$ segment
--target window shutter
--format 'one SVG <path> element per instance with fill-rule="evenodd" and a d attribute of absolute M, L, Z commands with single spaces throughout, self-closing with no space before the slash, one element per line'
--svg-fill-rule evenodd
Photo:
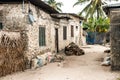
<path fill-rule="evenodd" d="M 71 26 L 71 37 L 74 37 L 74 26 Z"/>
<path fill-rule="evenodd" d="M 46 42 L 45 37 L 45 28 L 43 27 L 39 27 L 39 45 L 41 46 L 45 46 L 46 45 L 45 40 Z"/>
<path fill-rule="evenodd" d="M 66 40 L 67 38 L 67 27 L 65 25 L 63 28 L 63 40 Z"/>

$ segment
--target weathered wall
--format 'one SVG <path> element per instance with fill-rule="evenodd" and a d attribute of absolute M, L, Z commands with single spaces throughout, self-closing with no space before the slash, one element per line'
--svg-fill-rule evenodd
<path fill-rule="evenodd" d="M 69 43 L 69 35 L 70 37 L 69 30 L 70 32 L 69 28 L 68 21 L 64 19 L 61 19 L 60 21 L 59 34 L 58 32 L 59 36 L 59 49 L 61 50 L 65 48 L 65 45 L 66 47 Z M 67 39 L 65 40 L 63 40 L 63 26 L 66 26 L 67 28 Z"/>
<path fill-rule="evenodd" d="M 65 45 L 66 47 L 69 43 L 73 42 L 80 46 L 82 41 L 81 42 L 82 38 L 81 40 L 81 35 L 82 27 L 80 25 L 79 20 L 80 22 L 79 18 L 71 17 L 73 19 L 68 20 L 62 19 L 60 21 L 59 36 L 59 48 L 60 50 L 65 48 Z M 67 39 L 65 40 L 63 40 L 63 26 L 66 26 L 67 28 Z M 71 37 L 71 26 L 73 26 L 74 28 L 74 37 Z M 77 29 L 76 27 L 77 25 L 78 27 Z"/>
<path fill-rule="evenodd" d="M 9 29 L 10 30 L 26 30 L 26 32 L 28 36 L 28 56 L 32 57 L 31 55 L 37 54 L 41 51 L 45 51 L 49 49 L 51 51 L 55 51 L 55 28 L 58 28 L 59 33 L 59 50 L 64 49 L 64 47 L 68 45 L 70 42 L 74 42 L 79 45 L 81 41 L 80 36 L 80 31 L 82 31 L 82 27 L 81 29 L 79 22 L 79 18 L 78 18 L 71 16 L 72 19 L 71 20 L 61 19 L 59 22 L 59 19 L 53 20 L 49 13 L 44 12 L 44 11 L 37 7 L 32 4 L 30 4 L 30 6 L 26 3 L 24 6 L 24 8 L 22 4 L 1 4 L 0 6 L 0 10 L 2 14 L 2 19 L 3 25 L 5 30 Z M 45 27 L 46 31 L 45 36 L 46 34 L 46 46 L 39 46 L 39 27 Z M 35 20 L 33 23 L 34 24 L 30 24 L 28 17 L 28 13 L 29 7 L 32 10 L 33 14 L 33 16 Z M 67 40 L 63 40 L 63 26 L 66 26 L 67 28 Z M 75 26 L 74 27 L 74 37 L 71 37 L 71 25 Z M 78 26 L 78 29 L 76 29 L 76 26 Z"/>
<path fill-rule="evenodd" d="M 51 43 L 52 44 L 53 43 L 51 38 L 54 36 L 51 36 L 51 27 L 55 26 L 54 25 L 54 22 L 53 24 L 52 19 L 49 14 L 45 13 L 44 11 L 39 9 L 33 5 L 31 3 L 31 10 L 33 11 L 33 15 L 36 21 L 33 23 L 33 27 L 32 25 L 29 25 L 27 28 L 27 30 L 29 30 L 28 34 L 29 40 L 29 46 L 30 52 L 36 51 L 36 53 L 37 53 L 44 50 L 45 51 L 47 49 L 53 50 L 52 47 Z M 39 27 L 45 27 L 46 31 L 45 36 L 46 34 L 46 46 L 39 46 Z"/>
<path fill-rule="evenodd" d="M 85 45 L 86 45 L 86 39 L 83 35 L 82 22 L 82 20 L 76 17 L 72 16 L 71 15 L 72 20 L 68 21 L 70 22 L 70 26 L 73 25 L 74 27 L 74 35 L 75 35 L 73 39 L 73 40 L 76 44 L 80 46 Z M 78 29 L 75 27 L 78 26 Z M 80 22 L 81 20 L 81 24 Z"/>
<path fill-rule="evenodd" d="M 25 14 L 22 13 L 22 9 L 21 4 L 1 4 L 0 7 L 1 7 L 2 21 L 4 28 L 6 31 L 7 29 L 11 30 L 16 29 L 14 30 L 19 29 L 23 29 L 24 30 L 26 23 L 26 19 L 27 21 Z"/>
<path fill-rule="evenodd" d="M 81 27 L 79 22 L 80 20 L 75 18 L 75 20 L 73 17 L 73 20 L 69 20 L 70 31 L 69 35 L 70 33 L 71 35 L 71 26 L 75 27 L 74 28 L 74 38 L 73 36 L 72 38 L 70 34 L 70 41 L 71 40 L 78 45 L 79 45 L 80 35 L 80 31 Z"/>
<path fill-rule="evenodd" d="M 81 27 L 80 34 L 81 32 L 80 37 L 81 41 L 80 39 L 80 45 L 83 45 L 81 46 L 86 45 L 87 45 L 86 37 L 87 37 L 87 33 L 88 32 L 84 31 Z M 85 33 L 86 35 L 84 35 Z"/>
<path fill-rule="evenodd" d="M 116 9 L 111 9 L 110 14 L 110 21 L 111 19 L 110 28 L 110 36 L 111 40 L 110 38 L 111 48 L 111 69 L 114 70 L 120 70 L 120 8 Z"/>
<path fill-rule="evenodd" d="M 56 52 L 57 48 L 56 49 L 55 37 L 56 37 L 55 34 L 55 28 L 57 28 L 58 29 L 58 40 L 59 39 L 62 37 L 59 37 L 61 35 L 63 35 L 59 33 L 60 32 L 59 28 L 60 30 L 60 22 L 59 21 L 61 20 L 53 18 L 52 21 L 54 24 L 53 26 L 52 24 L 51 31 L 51 39 L 52 41 L 51 46 L 52 46 L 51 50 Z M 58 42 L 59 46 L 61 42 Z"/>
<path fill-rule="evenodd" d="M 31 3 L 30 8 L 33 12 L 33 16 L 35 20 L 35 21 L 32 26 L 29 22 L 28 15 L 28 8 L 29 10 L 28 4 L 25 4 L 24 9 L 24 11 L 22 5 L 23 4 L 2 4 L 1 6 L 0 4 L 1 9 L 0 11 L 2 11 L 2 20 L 4 28 L 4 30 L 14 30 L 12 29 L 18 30 L 16 29 L 26 30 L 26 32 L 28 36 L 28 53 L 30 54 L 27 54 L 31 56 L 32 53 L 34 56 L 34 52 L 35 54 L 39 53 L 39 52 L 44 50 L 45 51 L 47 49 L 54 50 L 53 48 L 55 47 L 51 45 L 53 43 L 51 38 L 54 36 L 51 36 L 51 27 L 54 27 L 54 23 L 53 23 L 52 19 L 49 14 L 40 9 L 39 9 L 33 5 Z M 39 44 L 39 29 L 40 25 L 41 27 L 45 27 L 46 29 L 46 46 L 40 47 Z"/>

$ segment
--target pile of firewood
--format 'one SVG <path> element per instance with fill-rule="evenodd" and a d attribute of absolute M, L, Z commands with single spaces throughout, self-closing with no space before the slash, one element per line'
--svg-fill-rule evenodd
<path fill-rule="evenodd" d="M 67 46 L 65 48 L 65 53 L 67 56 L 74 55 L 80 56 L 81 55 L 85 54 L 84 50 L 80 49 L 79 46 L 78 46 L 74 43 L 73 42 L 71 43 Z"/>
<path fill-rule="evenodd" d="M 12 38 L 9 36 L 5 34 L 2 34 L 0 37 L 0 77 L 9 74 L 19 71 L 24 71 L 26 68 L 26 60 L 24 52 L 26 48 L 26 44 L 25 41 L 22 40 L 24 40 L 23 37 L 21 37 L 18 39 Z"/>

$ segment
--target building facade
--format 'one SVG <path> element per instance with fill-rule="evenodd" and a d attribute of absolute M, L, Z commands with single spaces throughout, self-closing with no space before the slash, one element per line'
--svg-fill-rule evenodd
<path fill-rule="evenodd" d="M 82 37 L 82 28 L 79 22 L 83 20 L 83 18 L 76 15 L 77 14 L 60 13 L 55 10 L 49 6 L 45 3 L 40 0 L 18 0 L 1 0 L 0 3 L 0 24 L 1 30 L 24 30 L 28 37 L 28 44 L 27 57 L 28 55 L 30 59 L 31 58 L 33 57 L 30 55 L 34 55 L 38 54 L 43 51 L 49 51 L 53 52 L 53 51 L 57 52 L 61 50 L 70 43 L 73 42 L 77 44 L 77 45 L 81 45 L 82 43 L 81 39 Z"/>

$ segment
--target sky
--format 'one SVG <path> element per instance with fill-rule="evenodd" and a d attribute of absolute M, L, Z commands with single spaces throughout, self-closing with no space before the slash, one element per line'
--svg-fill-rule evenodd
<path fill-rule="evenodd" d="M 78 0 L 55 0 L 58 2 L 62 2 L 63 4 L 63 6 L 61 8 L 64 13 L 77 13 L 84 8 L 82 7 L 84 6 L 77 6 L 73 7 L 74 3 Z"/>
<path fill-rule="evenodd" d="M 76 14 L 80 12 L 84 7 L 84 5 L 78 5 L 73 7 L 74 3 L 78 1 L 76 0 L 55 0 L 58 2 L 62 2 L 64 4 L 61 8 L 63 13 L 76 13 Z M 116 3 L 114 2 L 110 2 L 110 4 L 112 3 Z M 120 4 L 120 0 L 118 1 Z"/>

